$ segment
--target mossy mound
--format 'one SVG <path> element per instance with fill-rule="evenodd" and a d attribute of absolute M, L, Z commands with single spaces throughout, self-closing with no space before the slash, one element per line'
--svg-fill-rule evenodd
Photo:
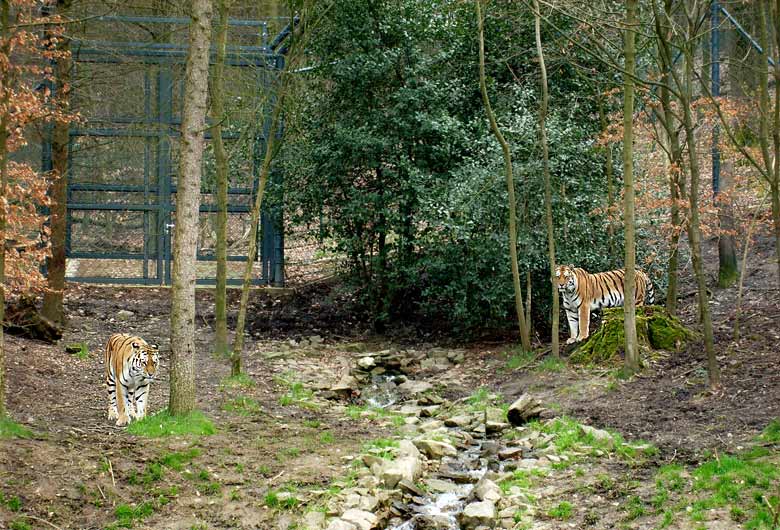
<path fill-rule="evenodd" d="M 695 337 L 694 333 L 683 325 L 676 317 L 669 315 L 662 306 L 643 306 L 637 308 L 637 336 L 640 350 L 646 352 L 653 350 L 665 350 L 678 351 L 690 340 Z M 623 307 L 605 309 L 602 313 L 602 322 L 598 329 L 583 343 L 576 348 L 569 359 L 574 363 L 583 364 L 601 364 L 619 361 L 624 351 L 625 338 L 624 329 Z"/>

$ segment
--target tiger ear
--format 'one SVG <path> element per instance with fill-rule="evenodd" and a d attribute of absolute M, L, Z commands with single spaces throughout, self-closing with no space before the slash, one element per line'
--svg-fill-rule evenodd
<path fill-rule="evenodd" d="M 156 351 L 159 350 L 159 346 L 156 344 L 150 344 L 150 348 Z"/>

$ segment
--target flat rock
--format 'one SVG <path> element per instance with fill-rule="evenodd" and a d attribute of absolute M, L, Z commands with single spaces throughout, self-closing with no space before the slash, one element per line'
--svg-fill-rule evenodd
<path fill-rule="evenodd" d="M 468 504 L 464 509 L 460 516 L 460 522 L 463 528 L 468 530 L 476 528 L 480 526 L 485 526 L 489 528 L 494 528 L 493 524 L 496 516 L 496 512 L 494 503 L 487 501 L 481 501 Z"/>
<path fill-rule="evenodd" d="M 398 389 L 403 392 L 408 394 L 415 395 L 424 393 L 433 389 L 433 385 L 426 381 L 411 380 L 411 379 L 399 385 Z"/>
<path fill-rule="evenodd" d="M 452 427 L 465 427 L 469 425 L 474 419 L 471 415 L 457 415 L 445 419 L 444 422 L 445 426 Z"/>
<path fill-rule="evenodd" d="M 430 458 L 439 459 L 445 456 L 457 456 L 457 449 L 449 443 L 435 440 L 423 439 L 419 439 L 414 441 L 415 446 L 427 455 Z"/>
<path fill-rule="evenodd" d="M 478 499 L 482 501 L 489 501 L 492 503 L 496 503 L 502 498 L 502 493 L 498 485 L 491 480 L 483 478 L 478 483 L 475 488 L 474 492 Z"/>
<path fill-rule="evenodd" d="M 346 511 L 342 514 L 341 519 L 353 525 L 360 530 L 372 530 L 378 527 L 379 521 L 376 515 L 370 512 L 354 508 Z"/>
<path fill-rule="evenodd" d="M 347 521 L 340 519 L 333 519 L 327 527 L 326 530 L 358 530 L 357 526 Z"/>

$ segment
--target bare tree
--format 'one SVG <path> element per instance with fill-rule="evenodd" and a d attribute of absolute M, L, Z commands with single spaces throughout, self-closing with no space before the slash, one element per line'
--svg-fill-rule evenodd
<path fill-rule="evenodd" d="M 8 112 L 1 112 L 0 117 L 0 199 L 5 203 L 8 178 L 8 165 L 9 117 Z M 5 247 L 7 222 L 6 217 L 6 209 L 4 204 L 0 204 L 0 245 L 0 323 L 4 322 L 5 314 Z M 10 25 L 10 9 L 9 0 L 0 0 L 0 42 L 2 46 L 0 53 L 3 57 L 10 57 L 10 38 L 11 34 Z M 5 401 L 6 395 L 5 364 L 5 350 L 3 326 L 0 325 L 0 419 L 6 415 Z M 10 99 L 10 91 L 4 86 L 0 93 L 0 108 L 7 109 Z M 0 83 L 6 83 L 7 79 L 3 79 Z"/>
<path fill-rule="evenodd" d="M 541 92 L 539 116 L 539 134 L 542 153 L 543 174 L 545 185 L 545 203 L 551 288 L 553 306 L 551 328 L 551 351 L 554 357 L 560 356 L 559 347 L 559 296 L 555 274 L 556 264 L 554 228 L 552 210 L 552 189 L 549 165 L 549 157 L 546 124 L 549 97 L 547 79 L 547 74 L 541 38 L 540 19 L 541 18 L 538 0 L 534 0 L 535 37 L 541 77 L 540 83 L 541 87 Z"/>
<path fill-rule="evenodd" d="M 484 25 L 481 9 L 481 0 L 475 0 L 478 29 L 479 51 L 479 76 L 481 93 L 487 116 L 493 133 L 502 148 L 505 170 L 505 177 L 508 195 L 509 229 L 509 245 L 512 274 L 515 297 L 515 306 L 519 327 L 522 348 L 526 351 L 531 351 L 530 333 L 529 327 L 524 314 L 522 290 L 519 275 L 519 266 L 517 248 L 517 225 L 516 202 L 511 152 L 508 144 L 497 124 L 488 95 L 486 82 L 485 67 Z"/>
<path fill-rule="evenodd" d="M 189 43 L 184 84 L 184 98 L 181 131 L 181 158 L 177 180 L 176 221 L 173 248 L 171 327 L 171 364 L 169 409 L 172 414 L 186 414 L 195 409 L 195 379 L 194 366 L 196 257 L 205 124 L 206 120 L 212 8 L 211 0 L 191 0 Z"/>
<path fill-rule="evenodd" d="M 625 372 L 634 374 L 639 368 L 639 357 L 636 324 L 636 312 L 635 285 L 636 279 L 635 262 L 636 258 L 634 201 L 633 146 L 634 85 L 635 65 L 635 39 L 638 23 L 638 0 L 626 0 L 626 21 L 624 51 L 626 72 L 624 76 L 623 149 L 624 207 L 625 239 L 624 317 L 625 337 Z"/>
<path fill-rule="evenodd" d="M 216 167 L 217 194 L 216 239 L 216 273 L 215 306 L 216 325 L 215 336 L 215 352 L 219 355 L 227 355 L 228 348 L 226 290 L 227 286 L 227 216 L 229 179 L 228 174 L 228 158 L 222 136 L 222 124 L 226 117 L 224 107 L 224 76 L 227 41 L 229 8 L 230 0 L 217 0 L 218 24 L 216 34 L 216 54 L 211 83 L 211 114 L 214 125 L 212 129 Z M 237 375 L 240 371 L 240 363 L 231 362 L 231 375 Z"/>

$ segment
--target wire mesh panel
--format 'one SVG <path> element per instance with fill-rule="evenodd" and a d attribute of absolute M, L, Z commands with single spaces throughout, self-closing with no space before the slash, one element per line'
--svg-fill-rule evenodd
<path fill-rule="evenodd" d="M 176 189 L 187 29 L 187 19 L 126 16 L 98 17 L 105 26 L 95 32 L 90 24 L 72 46 L 74 62 L 71 105 L 84 119 L 71 129 L 68 191 L 67 278 L 72 281 L 160 284 L 171 284 L 172 228 L 175 223 Z M 249 216 L 257 187 L 258 169 L 268 125 L 269 88 L 284 60 L 268 44 L 268 28 L 264 21 L 231 21 L 231 35 L 237 42 L 228 47 L 223 137 L 229 157 L 228 275 L 231 283 L 240 283 L 248 252 Z M 198 282 L 215 282 L 216 210 L 216 179 L 212 140 L 208 132 L 204 159 L 198 255 Z M 264 211 L 258 244 L 260 256 L 254 267 L 254 283 L 283 284 L 281 212 Z"/>

